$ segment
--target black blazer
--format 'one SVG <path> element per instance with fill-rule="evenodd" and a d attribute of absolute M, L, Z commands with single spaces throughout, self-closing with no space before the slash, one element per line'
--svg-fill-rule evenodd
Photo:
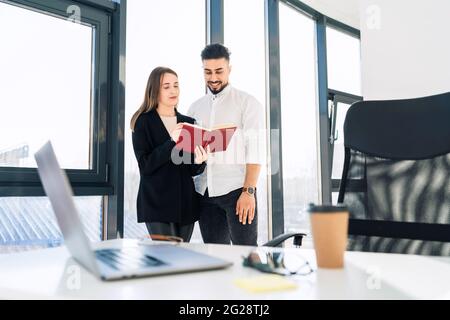
<path fill-rule="evenodd" d="M 175 164 L 171 158 L 171 154 L 174 149 L 175 143 L 171 139 L 158 113 L 154 109 L 146 113 L 141 114 L 137 119 L 132 137 L 134 151 L 138 162 L 140 174 L 140 181 L 137 202 L 137 210 L 138 222 L 171 222 L 183 224 L 188 224 L 197 221 L 199 217 L 198 203 L 199 195 L 195 190 L 192 176 L 198 175 L 204 171 L 206 164 L 194 165 L 194 155 L 176 151 L 182 156 L 190 158 L 190 163 Z M 194 119 L 180 114 L 176 110 L 177 123 L 182 122 L 195 123 Z"/>

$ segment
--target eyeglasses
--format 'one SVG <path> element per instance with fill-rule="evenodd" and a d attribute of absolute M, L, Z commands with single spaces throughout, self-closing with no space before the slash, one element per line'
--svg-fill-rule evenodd
<path fill-rule="evenodd" d="M 308 275 L 314 272 L 308 261 L 298 254 L 291 252 L 272 252 L 259 248 L 258 249 L 251 251 L 247 257 L 243 257 L 243 266 L 251 267 L 263 272 L 284 275 Z"/>

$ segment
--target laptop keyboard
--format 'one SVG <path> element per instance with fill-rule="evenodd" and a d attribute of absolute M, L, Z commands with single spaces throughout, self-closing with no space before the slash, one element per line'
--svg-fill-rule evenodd
<path fill-rule="evenodd" d="M 146 254 L 138 248 L 127 248 L 125 249 L 103 249 L 95 251 L 96 258 L 116 270 L 128 270 L 137 269 L 160 266 L 167 264 L 162 261 L 156 258 Z"/>

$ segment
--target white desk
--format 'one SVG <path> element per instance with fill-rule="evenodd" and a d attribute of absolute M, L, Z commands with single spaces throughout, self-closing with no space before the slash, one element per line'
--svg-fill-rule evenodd
<path fill-rule="evenodd" d="M 241 257 L 250 251 L 251 247 L 216 245 L 182 244 L 188 248 L 233 261 L 234 265 L 228 269 L 126 280 L 111 282 L 102 282 L 74 262 L 65 247 L 55 248 L 14 254 L 0 255 L 0 299 L 158 299 L 162 300 L 181 299 L 249 299 L 253 300 L 276 299 L 450 299 L 450 258 L 407 255 L 352 252 L 346 252 L 345 268 L 340 270 L 319 269 L 309 276 L 297 276 L 293 278 L 298 284 L 298 289 L 267 293 L 250 293 L 236 286 L 233 281 L 238 278 L 260 276 L 260 272 L 250 268 L 243 267 Z M 138 245 L 135 240 L 115 240 L 100 243 L 99 246 L 121 246 Z M 307 249 L 285 249 L 298 251 L 314 265 L 314 251 Z M 80 282 L 73 282 L 73 276 L 78 271 Z"/>

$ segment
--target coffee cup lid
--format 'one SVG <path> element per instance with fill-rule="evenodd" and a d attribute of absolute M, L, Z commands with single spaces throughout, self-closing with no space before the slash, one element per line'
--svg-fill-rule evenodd
<path fill-rule="evenodd" d="M 343 204 L 329 205 L 316 205 L 312 203 L 309 204 L 308 212 L 312 213 L 317 212 L 330 213 L 337 212 L 348 211 L 348 210 L 347 206 Z"/>

